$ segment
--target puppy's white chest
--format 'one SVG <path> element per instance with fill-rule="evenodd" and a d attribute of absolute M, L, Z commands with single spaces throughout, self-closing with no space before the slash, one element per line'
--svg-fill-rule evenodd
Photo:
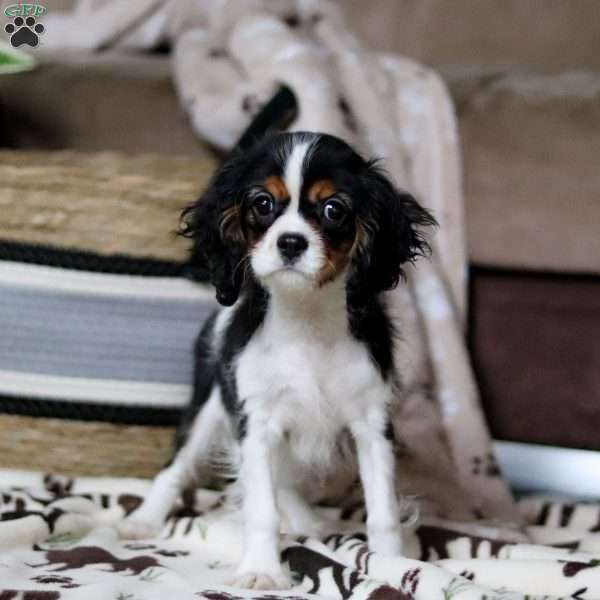
<path fill-rule="evenodd" d="M 374 389 L 382 389 L 385 384 L 370 358 L 366 346 L 354 340 L 345 328 L 327 331 L 313 324 L 286 330 L 284 322 L 266 327 L 255 335 L 239 358 L 237 376 L 239 397 L 253 410 L 257 409 L 265 414 L 274 428 L 288 431 L 299 428 L 305 430 L 326 429 L 322 435 L 335 435 L 334 431 L 342 428 L 352 420 L 358 418 L 365 409 L 367 396 L 371 396 Z"/>

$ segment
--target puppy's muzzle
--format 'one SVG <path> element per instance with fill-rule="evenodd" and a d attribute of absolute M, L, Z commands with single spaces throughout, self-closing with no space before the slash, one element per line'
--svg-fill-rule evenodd
<path fill-rule="evenodd" d="M 295 233 L 284 233 L 277 239 L 277 246 L 285 263 L 290 264 L 296 261 L 308 247 L 308 241 L 303 235 Z"/>

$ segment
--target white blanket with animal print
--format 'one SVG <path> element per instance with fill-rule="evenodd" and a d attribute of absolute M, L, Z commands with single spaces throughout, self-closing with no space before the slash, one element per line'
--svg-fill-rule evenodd
<path fill-rule="evenodd" d="M 600 533 L 600 504 L 575 505 L 536 498 L 524 499 L 518 504 L 527 524 L 525 532 L 540 543 L 553 541 L 547 546 L 510 542 L 499 539 L 494 529 L 425 520 L 407 529 L 406 556 L 401 558 L 381 557 L 369 552 L 364 539 L 361 506 L 343 514 L 338 510 L 324 510 L 336 533 L 321 539 L 283 536 L 283 558 L 296 583 L 290 591 L 276 593 L 235 590 L 223 584 L 238 562 L 241 545 L 241 527 L 238 513 L 221 505 L 221 494 L 203 489 L 186 505 L 182 504 L 166 525 L 159 539 L 135 542 L 119 540 L 113 524 L 138 505 L 149 482 L 129 479 L 70 479 L 0 470 L 0 600 L 105 600 L 189 600 L 201 598 L 212 600 L 311 598 L 394 600 L 493 600 L 524 600 L 564 598 L 600 599 Z"/>

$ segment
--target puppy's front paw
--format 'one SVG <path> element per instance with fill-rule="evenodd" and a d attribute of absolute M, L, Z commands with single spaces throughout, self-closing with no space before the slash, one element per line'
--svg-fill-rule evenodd
<path fill-rule="evenodd" d="M 115 525 L 120 538 L 128 540 L 139 540 L 155 538 L 159 536 L 161 528 L 152 523 L 132 518 L 127 518 L 120 521 Z"/>
<path fill-rule="evenodd" d="M 397 556 L 402 554 L 402 534 L 400 528 L 395 528 L 375 533 L 370 533 L 368 537 L 368 542 L 369 548 L 372 552 L 386 556 Z"/>
<path fill-rule="evenodd" d="M 275 573 L 264 573 L 252 571 L 247 571 L 243 572 L 238 572 L 225 583 L 232 587 L 248 589 L 265 590 L 271 591 L 276 590 L 283 590 L 291 588 L 291 581 L 283 572 Z"/>

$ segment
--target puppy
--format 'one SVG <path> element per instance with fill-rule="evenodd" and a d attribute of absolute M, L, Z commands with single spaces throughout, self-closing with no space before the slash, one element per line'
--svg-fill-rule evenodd
<path fill-rule="evenodd" d="M 388 555 L 400 554 L 402 547 L 389 410 L 396 380 L 393 361 L 394 329 L 379 293 L 397 286 L 403 265 L 428 251 L 418 227 L 434 225 L 434 218 L 408 194 L 398 192 L 373 161 L 366 161 L 343 141 L 328 135 L 301 132 L 276 134 L 228 160 L 216 175 L 204 196 L 183 214 L 183 233 L 193 239 L 195 264 L 208 266 L 220 303 L 226 306 L 208 320 L 197 341 L 194 395 L 177 437 L 177 450 L 171 463 L 158 475 L 144 503 L 119 526 L 124 537 L 146 537 L 162 525 L 182 489 L 191 482 L 198 465 L 206 461 L 213 445 L 234 442 L 237 479 L 241 491 L 245 538 L 243 556 L 232 586 L 278 590 L 290 586 L 279 557 L 280 514 L 285 518 L 289 531 L 312 532 L 317 522 L 302 492 L 306 484 L 339 465 L 340 438 L 349 433 L 353 440 L 366 503 L 368 540 L 372 551 Z"/>

